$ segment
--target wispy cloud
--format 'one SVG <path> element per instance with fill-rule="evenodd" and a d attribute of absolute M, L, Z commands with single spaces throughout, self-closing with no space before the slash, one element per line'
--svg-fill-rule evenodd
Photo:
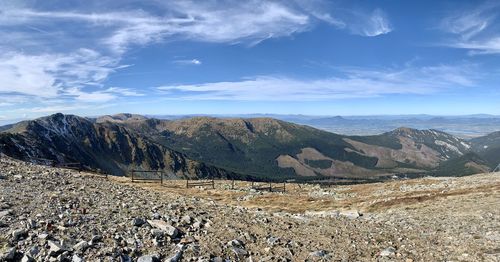
<path fill-rule="evenodd" d="M 300 101 L 306 100 L 317 101 L 336 99 L 374 97 L 391 94 L 417 94 L 424 95 L 449 90 L 453 88 L 474 86 L 477 78 L 473 66 L 453 66 L 442 65 L 433 67 L 405 68 L 397 70 L 392 69 L 380 70 L 370 70 L 351 68 L 340 69 L 340 76 L 331 78 L 308 80 L 301 80 L 287 77 L 265 76 L 260 76 L 233 82 L 217 82 L 188 85 L 169 85 L 156 88 L 166 96 L 172 99 L 224 100 L 271 101 L 279 100 Z"/>
<path fill-rule="evenodd" d="M 452 34 L 454 38 L 448 40 L 443 44 L 454 48 L 467 49 L 471 55 L 480 54 L 500 54 L 500 23 L 498 15 L 500 11 L 500 4 L 497 2 L 487 2 L 471 10 L 466 10 L 458 11 L 454 14 L 444 18 L 441 22 L 440 28 L 445 31 Z"/>
<path fill-rule="evenodd" d="M 183 65 L 200 65 L 203 63 L 200 60 L 196 59 L 183 59 L 179 60 L 174 60 L 173 63 Z"/>
<path fill-rule="evenodd" d="M 372 37 L 387 34 L 393 31 L 393 28 L 387 15 L 383 10 L 379 8 L 369 11 L 357 8 L 347 8 L 340 6 L 338 2 L 317 0 L 297 0 L 297 2 L 310 16 L 327 23 L 339 29 L 347 30 L 353 34 L 368 37 Z"/>
<path fill-rule="evenodd" d="M 21 1 L 0 3 L 0 84 L 0 97 L 24 97 L 22 104 L 35 101 L 41 103 L 65 102 L 69 104 L 74 103 L 95 103 L 109 102 L 123 97 L 142 96 L 141 92 L 133 89 L 106 86 L 106 82 L 111 74 L 126 66 L 122 62 L 130 49 L 157 43 L 175 41 L 189 41 L 214 43 L 254 45 L 271 38 L 287 37 L 312 29 L 318 23 L 327 23 L 339 29 L 363 36 L 374 36 L 387 33 L 392 30 L 386 15 L 379 8 L 372 12 L 343 9 L 322 0 L 310 1 L 306 6 L 302 0 L 287 1 L 281 0 L 272 1 L 262 0 L 240 1 L 223 0 L 211 1 L 154 1 L 144 5 L 135 1 L 124 0 L 118 4 L 113 1 L 88 0 L 83 4 L 76 1 L 66 5 L 56 5 L 45 2 Z M 189 65 L 201 65 L 202 61 L 198 59 L 175 60 L 174 63 Z M 0 101 L 0 106 L 7 106 L 19 102 Z"/>
<path fill-rule="evenodd" d="M 115 58 L 103 56 L 95 51 L 87 49 L 80 49 L 74 52 L 63 54 L 53 54 L 31 55 L 18 52 L 10 52 L 0 56 L 0 77 L 2 81 L 0 84 L 0 93 L 20 94 L 41 97 L 51 98 L 56 97 L 62 93 L 67 88 L 81 88 L 85 86 L 98 86 L 101 82 L 107 78 L 109 74 L 122 67 Z"/>

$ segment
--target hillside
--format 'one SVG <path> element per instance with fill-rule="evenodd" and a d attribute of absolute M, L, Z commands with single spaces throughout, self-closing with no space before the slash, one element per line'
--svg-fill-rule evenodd
<path fill-rule="evenodd" d="M 381 183 L 320 188 L 316 186 L 288 184 L 286 193 L 259 192 L 250 188 L 250 183 L 239 182 L 234 189 L 229 189 L 230 181 L 217 181 L 216 189 L 185 188 L 182 183 L 170 181 L 165 185 L 146 183 L 130 183 L 130 179 L 118 177 L 106 178 L 89 173 L 35 165 L 3 157 L 0 162 L 0 261 L 269 261 L 496 261 L 500 260 L 499 243 L 500 211 L 498 204 L 500 189 L 500 174 L 485 174 L 459 178 L 432 178 L 396 181 Z"/>
<path fill-rule="evenodd" d="M 328 178 L 334 176 L 369 177 L 384 176 L 395 173 L 424 173 L 438 168 L 441 162 L 460 157 L 470 151 L 469 142 L 436 130 L 421 130 L 402 128 L 376 136 L 342 136 L 313 128 L 270 118 L 228 118 L 194 117 L 177 120 L 162 120 L 154 119 L 122 121 L 118 123 L 147 135 L 159 143 L 187 155 L 191 158 L 225 168 L 235 172 L 248 174 L 258 177 L 267 177 L 271 174 L 278 177 L 286 177 L 298 175 L 300 179 L 308 179 L 314 177 Z M 108 118 L 98 118 L 97 122 L 110 120 Z"/>
<path fill-rule="evenodd" d="M 471 139 L 471 143 L 474 151 L 475 152 L 484 159 L 486 160 L 491 168 L 494 168 L 500 164 L 500 130 L 499 132 L 495 132 L 482 137 Z"/>
<path fill-rule="evenodd" d="M 132 169 L 144 169 L 165 170 L 170 177 L 198 177 L 213 176 L 224 177 L 234 175 L 229 172 L 192 160 L 180 153 L 155 143 L 143 136 L 125 128 L 125 127 L 108 122 L 104 123 L 95 123 L 89 119 L 71 115 L 56 114 L 31 121 L 21 122 L 0 134 L 0 142 L 3 146 L 2 150 L 5 154 L 19 159 L 30 160 L 37 158 L 50 159 L 60 163 L 73 162 L 79 162 L 89 169 L 99 169 L 114 175 L 124 175 Z"/>
<path fill-rule="evenodd" d="M 381 179 L 389 178 L 394 174 L 431 174 L 438 172 L 443 175 L 454 175 L 445 170 L 457 171 L 465 168 L 460 158 L 469 153 L 471 146 L 469 142 L 436 130 L 421 130 L 401 128 L 375 136 L 344 136 L 309 127 L 270 118 L 225 118 L 197 117 L 174 120 L 160 120 L 132 114 L 122 114 L 91 119 L 58 114 L 47 117 L 19 123 L 0 133 L 0 144 L 5 144 L 1 150 L 8 155 L 21 159 L 37 157 L 52 159 L 62 162 L 80 162 L 91 168 L 98 168 L 120 176 L 135 168 L 165 170 L 173 177 L 235 177 L 262 180 L 284 180 L 288 179 L 309 180 L 340 178 Z M 468 159 L 467 174 L 489 170 L 480 156 Z M 453 163 L 459 163 L 457 168 L 452 167 Z M 444 161 L 449 165 L 442 169 Z"/>

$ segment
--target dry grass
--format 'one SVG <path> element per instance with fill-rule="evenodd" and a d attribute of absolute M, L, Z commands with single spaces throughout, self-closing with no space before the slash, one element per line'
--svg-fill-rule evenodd
<path fill-rule="evenodd" d="M 110 178 L 116 182 L 169 194 L 210 199 L 227 205 L 240 206 L 251 208 L 260 208 L 272 211 L 284 211 L 292 213 L 302 213 L 306 211 L 321 211 L 355 209 L 364 212 L 382 212 L 392 208 L 417 205 L 424 202 L 430 202 L 445 198 L 487 193 L 500 196 L 500 176 L 489 174 L 461 178 L 439 179 L 420 179 L 397 181 L 382 183 L 353 185 L 347 186 L 336 186 L 321 190 L 317 186 L 288 183 L 286 187 L 286 193 L 274 193 L 264 192 L 260 194 L 250 191 L 251 182 L 238 181 L 235 185 L 235 190 L 231 190 L 231 181 L 216 181 L 216 189 L 206 188 L 186 188 L 185 181 L 165 181 L 164 184 L 139 182 L 133 183 L 128 178 L 114 177 Z M 315 196 L 313 192 L 324 192 L 327 194 Z M 404 186 L 405 190 L 401 190 Z"/>

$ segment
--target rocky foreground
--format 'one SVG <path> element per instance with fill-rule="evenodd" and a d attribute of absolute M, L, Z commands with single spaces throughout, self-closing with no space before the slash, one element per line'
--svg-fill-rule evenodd
<path fill-rule="evenodd" d="M 0 162 L 0 261 L 252 261 L 500 261 L 500 174 L 487 174 L 462 178 L 426 179 L 367 185 L 333 187 L 328 189 L 308 186 L 285 193 L 262 193 L 242 187 L 232 190 L 224 186 L 214 189 L 173 189 L 144 184 L 131 184 L 124 179 L 106 178 L 88 173 L 34 165 L 3 157 Z"/>

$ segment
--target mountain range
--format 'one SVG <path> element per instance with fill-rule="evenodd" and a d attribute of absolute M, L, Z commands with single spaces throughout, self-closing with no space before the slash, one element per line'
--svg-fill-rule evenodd
<path fill-rule="evenodd" d="M 56 114 L 49 116 L 0 127 L 0 152 L 19 159 L 32 161 L 38 158 L 50 159 L 59 162 L 80 162 L 88 169 L 99 169 L 114 175 L 126 175 L 135 169 L 164 171 L 172 178 L 197 178 L 212 177 L 254 180 L 307 180 L 340 178 L 388 178 L 394 175 L 424 175 L 457 176 L 485 172 L 496 166 L 500 160 L 500 132 L 466 140 L 438 130 L 421 130 L 401 127 L 378 135 L 358 136 L 340 135 L 308 126 L 265 117 L 251 118 L 233 118 L 197 117 L 174 119 L 162 119 L 130 114 L 122 114 L 89 118 L 71 115 Z M 337 118 L 330 121 L 343 121 Z"/>

